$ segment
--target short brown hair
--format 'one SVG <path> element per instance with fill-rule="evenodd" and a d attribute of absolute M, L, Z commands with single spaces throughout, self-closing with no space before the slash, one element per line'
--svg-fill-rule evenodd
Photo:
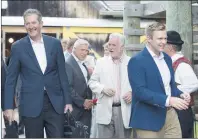
<path fill-rule="evenodd" d="M 155 22 L 149 25 L 145 28 L 145 34 L 146 36 L 150 36 L 152 39 L 153 35 L 153 32 L 156 31 L 162 31 L 166 30 L 166 28 L 165 24 L 159 22 Z"/>

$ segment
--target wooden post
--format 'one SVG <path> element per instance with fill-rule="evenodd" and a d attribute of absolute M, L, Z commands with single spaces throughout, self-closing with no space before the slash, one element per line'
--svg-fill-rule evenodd
<path fill-rule="evenodd" d="M 135 46 L 135 45 L 140 43 L 140 37 L 143 33 L 141 29 L 140 31 L 140 18 L 143 14 L 143 5 L 140 4 L 140 1 L 125 1 L 124 5 L 123 16 L 123 34 L 125 35 L 126 41 L 126 51 L 127 55 L 132 56 L 133 54 L 132 50 L 130 48 L 129 44 Z"/>
<path fill-rule="evenodd" d="M 181 37 L 184 42 L 182 50 L 183 54 L 192 61 L 192 51 L 193 53 L 192 46 L 192 2 L 190 1 L 167 1 L 166 16 L 166 21 L 167 31 L 170 30 L 174 30 L 180 33 Z"/>

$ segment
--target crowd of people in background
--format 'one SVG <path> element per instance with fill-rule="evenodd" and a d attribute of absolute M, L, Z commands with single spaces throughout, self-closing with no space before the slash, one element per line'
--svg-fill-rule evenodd
<path fill-rule="evenodd" d="M 24 12 L 24 25 L 28 35 L 12 44 L 11 54 L 7 65 L 2 57 L 1 63 L 2 103 L 2 138 L 6 135 L 4 120 L 11 124 L 13 120 L 17 121 L 19 134 L 25 134 L 26 138 L 44 138 L 44 128 L 46 133 L 47 138 L 64 138 L 64 114 L 68 112 L 77 120 L 87 127 L 86 131 L 89 138 L 95 138 L 193 138 L 193 129 L 194 115 L 191 107 L 193 104 L 193 97 L 198 89 L 198 80 L 193 70 L 191 63 L 181 52 L 184 42 L 177 31 L 167 31 L 165 24 L 156 22 L 149 25 L 145 30 L 146 42 L 143 50 L 136 55 L 132 57 L 127 56 L 125 48 L 126 43 L 124 35 L 117 33 L 109 34 L 108 41 L 103 44 L 104 53 L 103 57 L 97 59 L 92 52 L 90 43 L 86 39 L 78 38 L 69 38 L 61 40 L 42 34 L 42 29 L 43 25 L 41 13 L 35 9 L 29 9 Z M 84 134 L 77 133 L 72 135 L 73 138 L 85 138 Z"/>

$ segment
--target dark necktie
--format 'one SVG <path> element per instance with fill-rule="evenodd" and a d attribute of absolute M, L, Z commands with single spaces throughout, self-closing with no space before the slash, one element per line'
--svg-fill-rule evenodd
<path fill-rule="evenodd" d="M 87 82 L 90 78 L 90 77 L 87 66 L 83 63 L 82 65 L 84 66 L 87 72 Z"/>

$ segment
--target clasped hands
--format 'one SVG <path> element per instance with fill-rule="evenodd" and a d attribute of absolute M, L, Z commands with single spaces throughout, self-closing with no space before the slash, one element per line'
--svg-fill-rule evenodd
<path fill-rule="evenodd" d="M 191 101 L 191 98 L 189 93 L 182 93 L 180 96 L 180 98 L 176 97 L 170 97 L 170 101 L 169 102 L 170 106 L 171 106 L 179 110 L 184 110 L 188 109 L 190 101 Z"/>
<path fill-rule="evenodd" d="M 116 92 L 114 89 L 110 88 L 104 88 L 102 91 L 102 93 L 110 97 L 114 96 Z M 132 97 L 132 92 L 130 91 L 128 92 L 122 97 L 127 104 L 131 103 Z"/>

